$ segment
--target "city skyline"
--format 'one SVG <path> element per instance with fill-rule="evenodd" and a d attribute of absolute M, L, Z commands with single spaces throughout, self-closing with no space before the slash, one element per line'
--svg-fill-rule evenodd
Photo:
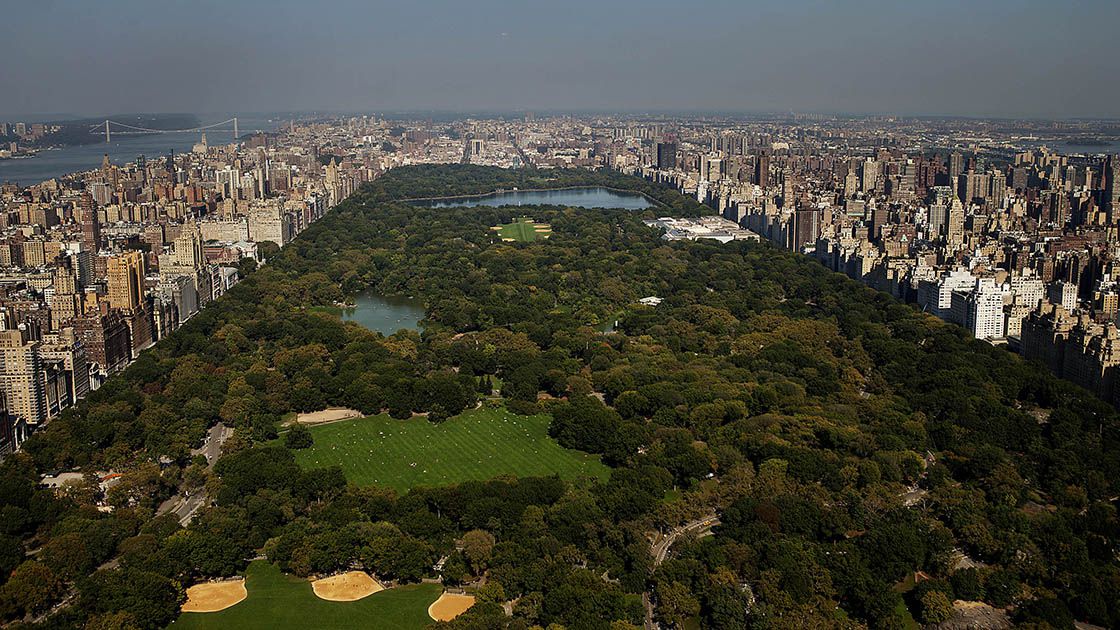
<path fill-rule="evenodd" d="M 0 16 L 0 537 L 0 627 L 141 630 L 357 628 L 539 630 L 734 630 L 772 628 L 1120 628 L 1120 91 L 1113 43 L 1120 2 L 808 0 L 382 2 L 378 0 L 9 0 Z"/>
<path fill-rule="evenodd" d="M 1109 48 L 1109 25 L 1120 21 L 1120 6 L 1095 0 L 1078 5 L 1079 10 L 1038 2 L 942 3 L 926 6 L 807 2 L 736 4 L 709 1 L 683 9 L 671 3 L 567 3 L 556 7 L 490 2 L 469 6 L 432 2 L 422 7 L 340 2 L 310 8 L 297 2 L 219 4 L 204 2 L 152 8 L 130 0 L 92 5 L 63 0 L 10 7 L 0 33 L 7 62 L 0 70 L 0 82 L 21 86 L 0 102 L 0 116 L 56 112 L 361 111 L 540 112 L 786 112 L 1027 118 L 1120 117 L 1120 87 L 1108 81 L 1120 64 Z"/>

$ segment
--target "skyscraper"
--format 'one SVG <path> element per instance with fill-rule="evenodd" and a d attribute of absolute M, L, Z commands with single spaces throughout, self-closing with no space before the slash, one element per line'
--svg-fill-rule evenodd
<path fill-rule="evenodd" d="M 767 186 L 769 178 L 769 154 L 764 151 L 758 154 L 755 159 L 755 167 L 753 183 L 763 187 Z"/>
<path fill-rule="evenodd" d="M 934 238 L 945 235 L 948 221 L 948 207 L 943 203 L 938 202 L 930 205 L 929 210 L 929 218 L 928 222 L 929 228 L 929 237 Z"/>
<path fill-rule="evenodd" d="M 1104 208 L 1109 214 L 1110 220 L 1115 220 L 1120 212 L 1120 155 L 1109 155 L 1105 162 L 1103 177 L 1104 199 Z"/>
<path fill-rule="evenodd" d="M 174 149 L 172 149 L 166 159 L 165 167 L 170 181 L 172 185 L 178 183 L 174 159 Z"/>
<path fill-rule="evenodd" d="M 38 424 L 47 420 L 47 410 L 44 389 L 45 380 L 39 342 L 29 340 L 27 331 L 15 329 L 0 331 L 0 386 L 6 396 L 10 413 L 32 424 Z"/>
<path fill-rule="evenodd" d="M 94 255 L 100 248 L 101 238 L 99 221 L 93 197 L 89 192 L 83 192 L 78 199 L 79 221 L 81 225 L 83 246 Z"/>
<path fill-rule="evenodd" d="M 174 244 L 173 260 L 175 265 L 196 270 L 201 268 L 205 263 L 205 259 L 200 229 L 198 223 L 191 223 L 184 226 L 180 233 L 179 237 L 175 239 Z"/>
<path fill-rule="evenodd" d="M 808 207 L 798 209 L 794 212 L 793 248 L 799 251 L 805 247 L 815 245 L 820 235 L 820 221 L 821 211 L 817 208 Z"/>
<path fill-rule="evenodd" d="M 959 151 L 955 151 L 949 156 L 948 169 L 949 181 L 955 184 L 959 175 L 964 171 L 964 161 L 963 156 Z"/>
<path fill-rule="evenodd" d="M 959 198 L 953 198 L 949 208 L 946 235 L 950 243 L 959 244 L 963 242 L 964 237 L 965 209 Z"/>
<path fill-rule="evenodd" d="M 127 311 L 131 311 L 139 307 L 143 299 L 144 293 L 145 264 L 143 252 L 138 251 L 128 251 L 116 256 L 111 257 L 107 262 L 107 268 L 109 303 L 111 307 Z"/>
<path fill-rule="evenodd" d="M 716 154 L 701 156 L 700 165 L 700 177 L 702 181 L 716 182 L 721 179 L 723 166 L 722 159 Z"/>
<path fill-rule="evenodd" d="M 676 168 L 677 164 L 676 156 L 677 150 L 677 146 L 675 142 L 667 141 L 657 143 L 656 148 L 656 161 L 658 170 L 671 170 Z"/>
<path fill-rule="evenodd" d="M 876 189 L 877 182 L 880 172 L 879 163 L 871 158 L 867 158 L 862 164 L 861 177 L 861 188 L 863 192 L 869 192 Z"/>

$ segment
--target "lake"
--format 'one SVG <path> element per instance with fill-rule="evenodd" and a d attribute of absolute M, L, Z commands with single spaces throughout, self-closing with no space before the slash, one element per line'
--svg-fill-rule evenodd
<path fill-rule="evenodd" d="M 621 192 L 602 187 L 580 187 L 576 188 L 548 190 L 504 191 L 485 195 L 430 199 L 410 202 L 414 205 L 436 208 L 489 206 L 550 205 L 589 208 L 617 208 L 635 210 L 647 209 L 653 205 L 648 199 L 640 194 Z"/>
<path fill-rule="evenodd" d="M 419 322 L 425 315 L 423 300 L 401 296 L 385 296 L 372 291 L 364 291 L 354 297 L 355 306 L 351 308 L 342 308 L 340 315 L 344 321 L 353 321 L 370 330 L 388 336 L 401 329 L 419 330 Z"/>

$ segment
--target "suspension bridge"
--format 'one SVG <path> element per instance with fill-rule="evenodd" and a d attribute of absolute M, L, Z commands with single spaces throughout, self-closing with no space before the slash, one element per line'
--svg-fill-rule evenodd
<path fill-rule="evenodd" d="M 107 119 L 103 122 L 90 126 L 90 133 L 104 134 L 106 143 L 110 143 L 112 135 L 132 135 L 178 133 L 197 133 L 222 127 L 232 124 L 232 131 L 234 139 L 239 137 L 238 117 L 235 117 L 224 121 L 208 125 L 187 129 L 154 129 L 136 126 Z"/>

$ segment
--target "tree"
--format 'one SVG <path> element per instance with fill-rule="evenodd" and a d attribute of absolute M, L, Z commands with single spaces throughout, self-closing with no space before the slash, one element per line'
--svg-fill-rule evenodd
<path fill-rule="evenodd" d="M 464 557 L 458 551 L 449 556 L 444 565 L 441 574 L 443 583 L 450 585 L 456 585 L 460 584 L 470 576 L 470 570 Z"/>
<path fill-rule="evenodd" d="M 309 428 L 301 424 L 294 424 L 285 435 L 284 443 L 287 448 L 292 449 L 305 449 L 313 446 L 313 437 Z"/>
<path fill-rule="evenodd" d="M 85 575 L 95 567 L 95 560 L 82 534 L 72 532 L 55 537 L 44 545 L 38 559 L 48 565 L 62 578 L 72 580 Z"/>
<path fill-rule="evenodd" d="M 20 540 L 12 536 L 0 534 L 0 583 L 8 578 L 12 571 L 21 563 L 24 558 L 24 548 Z"/>
<path fill-rule="evenodd" d="M 62 582 L 50 568 L 41 562 L 27 561 L 19 565 L 12 573 L 8 580 L 0 589 L 0 610 L 7 619 L 31 613 L 38 613 L 47 609 L 62 592 Z"/>
<path fill-rule="evenodd" d="M 97 614 L 91 616 L 84 627 L 84 630 L 141 630 L 141 626 L 130 612 L 123 611 Z"/>
<path fill-rule="evenodd" d="M 922 595 L 920 602 L 921 606 L 920 617 L 923 623 L 930 624 L 938 624 L 948 620 L 953 616 L 954 612 L 952 603 L 949 599 L 943 592 L 936 590 L 931 590 Z"/>
<path fill-rule="evenodd" d="M 86 610 L 97 613 L 128 613 L 140 627 L 152 629 L 164 628 L 178 617 L 180 604 L 186 599 L 182 588 L 175 582 L 165 577 L 150 572 L 128 569 L 101 570 L 79 584 L 80 604 Z"/>
<path fill-rule="evenodd" d="M 496 581 L 490 580 L 476 591 L 476 597 L 479 603 L 483 603 L 502 604 L 507 598 L 503 586 Z"/>
<path fill-rule="evenodd" d="M 685 620 L 700 614 L 700 604 L 692 595 L 686 586 L 678 582 L 658 583 L 656 590 L 657 604 L 656 611 L 659 617 L 668 624 L 675 626 L 681 626 Z"/>
<path fill-rule="evenodd" d="M 485 569 L 490 558 L 496 541 L 494 536 L 486 531 L 477 529 L 467 532 L 462 539 L 462 552 L 476 575 L 480 575 Z"/>

